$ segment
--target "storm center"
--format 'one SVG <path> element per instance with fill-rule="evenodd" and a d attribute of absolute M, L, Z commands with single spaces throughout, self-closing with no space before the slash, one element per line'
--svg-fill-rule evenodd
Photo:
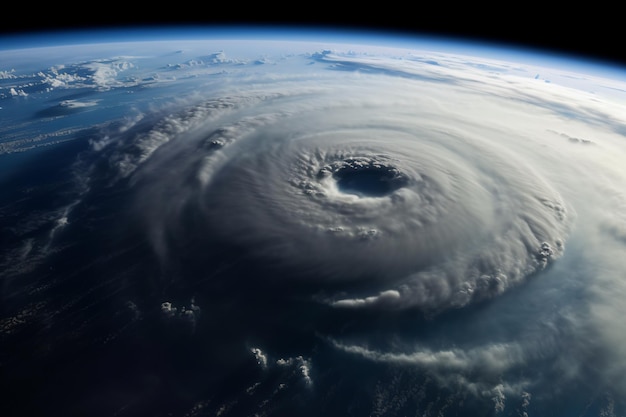
<path fill-rule="evenodd" d="M 406 184 L 406 178 L 398 173 L 396 168 L 377 165 L 358 166 L 358 167 L 348 165 L 342 167 L 333 173 L 334 178 L 340 191 L 349 194 L 354 194 L 364 197 L 382 197 L 392 193 Z"/>

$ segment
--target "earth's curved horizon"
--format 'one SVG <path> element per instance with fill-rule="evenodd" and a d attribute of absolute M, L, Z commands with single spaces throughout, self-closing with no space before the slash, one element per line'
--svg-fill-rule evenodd
<path fill-rule="evenodd" d="M 625 285 L 626 203 L 626 68 L 601 62 L 451 39 L 389 36 L 350 32 L 236 30 L 217 32 L 163 32 L 157 40 L 153 32 L 76 37 L 69 33 L 36 46 L 32 38 L 0 42 L 0 388 L 4 394 L 0 415 L 101 416 L 340 416 L 467 415 L 502 416 L 617 416 L 626 413 Z"/>

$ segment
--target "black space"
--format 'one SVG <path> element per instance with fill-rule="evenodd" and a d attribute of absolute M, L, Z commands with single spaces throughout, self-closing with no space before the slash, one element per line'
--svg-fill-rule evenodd
<path fill-rule="evenodd" d="M 592 59 L 626 67 L 626 50 L 621 45 L 623 37 L 623 19 L 616 7 L 596 2 L 580 7 L 567 3 L 558 9 L 548 4 L 522 3 L 503 3 L 490 6 L 473 3 L 457 4 L 445 2 L 435 3 L 358 3 L 354 6 L 318 3 L 308 4 L 302 3 L 286 4 L 278 9 L 262 2 L 241 4 L 237 2 L 216 4 L 170 4 L 152 5 L 149 12 L 137 8 L 129 10 L 127 4 L 110 3 L 88 12 L 83 5 L 77 5 L 83 12 L 73 13 L 66 7 L 46 12 L 46 19 L 4 18 L 0 34 L 29 34 L 35 32 L 63 31 L 67 29 L 125 29 L 164 26 L 258 26 L 302 28 L 351 29 L 362 31 L 378 31 L 397 35 L 446 37 L 516 46 Z"/>

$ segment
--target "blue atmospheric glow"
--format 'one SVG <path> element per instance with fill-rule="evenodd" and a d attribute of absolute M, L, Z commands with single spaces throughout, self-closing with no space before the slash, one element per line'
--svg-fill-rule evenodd
<path fill-rule="evenodd" d="M 148 27 L 113 27 L 92 29 L 44 31 L 0 36 L 0 50 L 82 44 L 126 42 L 218 39 L 249 40 L 305 41 L 355 44 L 424 50 L 435 50 L 448 53 L 464 54 L 502 60 L 506 60 L 601 75 L 619 79 L 626 79 L 626 68 L 615 62 L 604 61 L 583 55 L 568 54 L 563 52 L 529 45 L 506 43 L 495 38 L 486 40 L 472 37 L 462 38 L 431 32 L 414 32 L 373 29 L 369 30 L 331 26 L 324 27 L 316 26 L 263 25 L 175 25 Z"/>

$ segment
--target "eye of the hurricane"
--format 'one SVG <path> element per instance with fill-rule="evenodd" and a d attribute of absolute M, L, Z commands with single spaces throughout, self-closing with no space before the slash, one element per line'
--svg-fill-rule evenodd
<path fill-rule="evenodd" d="M 408 181 L 406 177 L 397 168 L 372 161 L 365 161 L 357 159 L 348 159 L 324 168 L 320 172 L 320 177 L 331 176 L 335 180 L 338 190 L 346 194 L 353 194 L 362 197 L 383 197 L 391 194 L 395 191 L 407 185 Z"/>

